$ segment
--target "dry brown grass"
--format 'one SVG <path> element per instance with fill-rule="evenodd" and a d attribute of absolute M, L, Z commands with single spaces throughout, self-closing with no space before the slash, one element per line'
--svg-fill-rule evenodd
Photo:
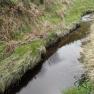
<path fill-rule="evenodd" d="M 36 29 L 37 22 L 37 18 L 42 15 L 42 11 L 39 10 L 36 5 L 32 4 L 27 8 L 24 4 L 23 2 L 18 3 L 20 4 L 14 5 L 9 5 L 1 6 L 1 3 L 0 6 L 0 41 L 4 41 L 5 46 L 2 52 L 3 52 L 2 55 L 2 59 L 3 59 L 10 56 L 14 51 L 16 47 L 20 45 L 21 44 L 28 43 L 28 42 L 33 40 L 34 38 L 35 40 L 36 35 L 30 31 L 32 30 L 28 28 L 31 27 L 35 27 Z M 22 33 L 21 38 L 22 36 L 22 40 L 18 39 L 17 35 L 18 36 L 20 36 L 20 33 Z M 25 33 L 24 31 L 23 29 L 25 29 Z M 17 33 L 18 35 L 15 34 Z M 0 54 L 1 56 L 1 52 Z"/>
<path fill-rule="evenodd" d="M 39 11 L 37 7 L 38 6 L 36 6 L 32 4 L 29 8 L 28 10 L 27 7 L 25 7 L 23 3 L 19 3 L 18 5 L 11 6 L 1 7 L 0 10 L 1 14 L 0 12 L 0 29 L 1 27 L 0 34 L 0 40 L 8 41 L 13 39 L 15 36 L 15 32 L 21 31 L 18 29 L 21 29 L 23 24 L 27 24 L 29 25 L 35 22 L 38 16 L 42 15 L 42 12 Z"/>
<path fill-rule="evenodd" d="M 83 54 L 84 52 L 84 56 L 83 60 L 87 70 L 88 70 L 88 73 L 91 80 L 94 81 L 94 21 L 92 25 L 91 24 L 90 34 L 88 40 L 89 38 L 89 42 L 87 42 L 83 47 L 83 52 L 84 50 Z"/>

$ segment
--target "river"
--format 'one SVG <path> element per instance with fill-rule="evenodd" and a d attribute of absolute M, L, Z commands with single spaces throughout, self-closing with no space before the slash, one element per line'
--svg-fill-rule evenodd
<path fill-rule="evenodd" d="M 32 76 L 32 78 L 28 83 L 27 85 L 23 86 L 22 87 L 16 94 L 63 94 L 63 92 L 64 90 L 76 85 L 74 83 L 81 78 L 81 75 L 83 75 L 85 71 L 84 67 L 82 63 L 80 63 L 81 53 L 82 49 L 81 47 L 85 39 L 82 37 L 86 37 L 87 33 L 87 32 L 89 29 L 89 28 L 90 23 L 88 22 L 92 20 L 89 20 L 89 15 L 86 16 L 82 17 L 83 22 L 82 23 L 80 28 L 76 30 L 76 32 L 72 34 L 68 37 L 65 38 L 66 41 L 65 41 L 64 45 L 59 48 L 58 49 L 52 56 L 45 61 L 37 74 L 35 73 L 37 75 Z M 29 76 L 33 75 L 29 73 L 29 74 L 30 75 L 25 78 L 30 78 Z M 22 80 L 25 81 L 25 80 L 26 79 Z M 67 40 L 67 44 L 66 42 Z"/>
<path fill-rule="evenodd" d="M 79 79 L 84 72 L 83 65 L 79 62 L 81 49 L 81 40 L 79 40 L 64 46 L 58 49 L 56 53 L 49 58 L 42 66 L 41 70 L 29 83 L 26 87 L 25 87 L 18 93 L 16 94 L 62 94 L 61 92 L 66 89 L 70 87 L 74 86 L 75 81 L 79 80 Z"/>

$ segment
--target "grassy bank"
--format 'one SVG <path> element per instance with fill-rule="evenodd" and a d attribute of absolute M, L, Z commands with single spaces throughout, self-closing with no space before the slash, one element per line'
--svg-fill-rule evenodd
<path fill-rule="evenodd" d="M 6 1 L 8 0 L 2 0 L 2 2 L 0 2 L 0 10 L 3 15 L 0 16 L 0 24 L 1 28 L 0 37 L 0 80 L 0 91 L 4 92 L 4 91 L 8 86 L 21 78 L 28 69 L 32 69 L 41 59 L 41 54 L 46 52 L 45 46 L 46 46 L 54 42 L 59 36 L 57 37 L 56 33 L 60 32 L 60 34 L 64 31 L 63 29 L 65 25 L 64 25 L 66 22 L 66 25 L 72 24 L 74 22 L 79 21 L 80 17 L 84 11 L 94 9 L 93 5 L 94 1 L 92 0 L 74 0 L 74 3 L 72 3 L 71 4 L 72 0 L 64 1 L 66 2 L 61 2 L 61 0 L 49 0 L 52 2 L 47 2 L 44 4 L 40 2 L 29 0 L 26 2 L 23 0 L 23 2 L 19 2 L 19 0 L 12 0 Z M 49 7 L 47 6 L 48 4 L 49 6 Z"/>
<path fill-rule="evenodd" d="M 71 88 L 65 91 L 64 90 L 64 94 L 93 94 L 94 92 L 93 93 L 94 89 L 94 85 L 93 85 L 89 82 L 85 83 L 83 83 L 82 86 L 77 87 L 77 86 Z"/>
<path fill-rule="evenodd" d="M 72 23 L 73 22 L 79 21 L 80 18 L 83 14 L 84 13 L 87 11 L 94 11 L 94 0 L 75 0 L 73 5 L 70 9 L 69 11 L 68 9 L 68 12 L 65 17 L 65 18 L 66 25 L 68 25 Z M 89 40 L 92 41 L 92 43 L 90 42 L 91 43 L 87 43 L 84 47 L 84 51 L 83 55 L 84 53 L 84 58 L 82 64 L 84 61 L 84 63 L 86 67 L 89 72 L 89 76 L 91 80 L 93 81 L 94 78 L 93 77 L 93 73 L 94 75 L 93 70 L 93 65 L 91 65 L 91 61 L 93 60 L 93 54 L 89 54 L 94 51 L 90 51 L 94 49 L 93 48 L 91 45 L 93 45 L 93 40 L 94 39 L 90 40 L 92 39 Z M 80 86 L 78 87 L 76 86 L 68 89 L 63 92 L 63 94 L 93 94 L 94 92 L 94 86 L 93 82 L 92 83 L 90 82 L 86 83 L 84 83 Z M 93 38 L 92 31 L 91 33 L 92 37 Z M 92 70 L 92 73 L 89 71 Z M 88 50 L 89 49 L 91 50 Z"/>
<path fill-rule="evenodd" d="M 94 11 L 94 0 L 74 0 L 74 2 L 72 6 L 67 12 L 65 18 L 66 25 L 67 24 L 71 24 L 73 22 L 79 21 L 79 20 L 83 14 L 84 13 L 87 11 Z"/>
<path fill-rule="evenodd" d="M 93 56 L 94 52 L 94 22 L 93 22 L 90 29 L 90 33 L 88 37 L 89 37 L 89 42 L 88 42 L 84 45 L 83 46 L 83 57 L 85 57 L 81 60 L 84 62 L 85 66 L 88 71 L 88 74 L 90 78 L 93 82 L 94 84 L 94 54 Z"/>
<path fill-rule="evenodd" d="M 61 3 L 61 1 L 55 0 L 51 0 L 51 2 L 52 3 L 46 2 L 46 6 L 49 3 L 50 5 L 50 7 L 45 6 L 45 4 L 41 4 L 40 2 L 35 2 L 28 0 L 25 3 L 25 0 L 21 1 L 21 2 L 18 0 L 12 0 L 6 1 L 8 0 L 2 0 L 0 3 L 0 10 L 2 15 L 0 17 L 0 26 L 1 30 L 0 35 L 0 92 L 4 92 L 11 84 L 15 83 L 15 81 L 20 80 L 24 73 L 38 64 L 41 60 L 41 54 L 46 52 L 45 46 L 50 44 L 56 41 L 57 37 L 58 38 L 56 34 L 54 34 L 58 29 L 61 33 L 62 27 L 62 19 L 61 15 L 63 12 L 63 10 L 62 9 L 64 4 Z M 61 26 L 61 30 L 60 28 Z"/>

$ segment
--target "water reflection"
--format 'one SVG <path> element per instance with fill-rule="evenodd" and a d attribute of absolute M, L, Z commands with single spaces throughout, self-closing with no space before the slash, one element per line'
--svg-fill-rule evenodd
<path fill-rule="evenodd" d="M 75 80 L 74 76 L 80 77 L 84 72 L 82 64 L 79 63 L 78 59 L 80 58 L 81 44 L 82 44 L 80 39 L 79 41 L 76 41 L 59 49 L 58 50 L 55 54 L 50 57 L 43 65 L 41 70 L 39 74 L 34 77 L 32 81 L 18 93 L 16 94 L 61 94 L 61 91 L 74 85 Z"/>
<path fill-rule="evenodd" d="M 83 22 L 85 22 L 94 21 L 94 13 L 89 13 L 91 14 L 88 14 L 84 16 L 81 18 Z"/>

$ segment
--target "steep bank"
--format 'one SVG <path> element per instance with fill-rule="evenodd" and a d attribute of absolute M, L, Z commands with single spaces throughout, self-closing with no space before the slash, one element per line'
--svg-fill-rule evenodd
<path fill-rule="evenodd" d="M 1 17 L 1 23 L 2 31 L 0 39 L 0 78 L 1 76 L 0 83 L 0 91 L 4 92 L 6 88 L 17 80 L 21 78 L 26 71 L 33 68 L 41 59 L 41 54 L 46 52 L 45 46 L 48 47 L 48 46 L 53 44 L 54 43 L 60 38 L 67 34 L 68 33 L 62 31 L 70 31 L 72 30 L 65 30 L 64 27 L 64 25 L 65 21 L 67 25 L 71 24 L 74 22 L 79 21 L 80 17 L 83 13 L 85 11 L 93 9 L 92 0 L 90 1 L 89 2 L 85 0 L 81 1 L 76 0 L 74 4 L 73 3 L 71 9 L 69 0 L 63 0 L 63 2 L 58 0 L 55 0 L 55 2 L 52 0 L 49 1 L 49 0 L 43 4 L 43 2 L 37 2 L 37 0 L 33 2 L 34 1 L 30 2 L 29 1 L 27 2 L 24 0 L 24 2 L 19 2 L 19 0 L 16 1 L 18 2 L 13 2 L 16 0 L 8 0 L 11 2 L 7 2 L 7 0 L 3 0 L 5 1 L 1 2 L 1 10 L 3 15 Z M 79 8 L 78 14 L 76 14 L 76 12 Z M 47 5 L 47 4 L 51 6 L 49 8 Z M 81 6 L 85 3 L 84 7 Z M 66 9 L 70 9 L 67 11 L 66 13 Z M 72 26 L 75 28 L 76 25 Z M 87 3 L 88 3 L 88 5 L 87 7 Z M 88 6 L 92 6 L 90 7 L 88 7 Z"/>
<path fill-rule="evenodd" d="M 60 36 L 56 33 L 55 33 L 57 30 L 61 32 L 62 28 L 62 23 L 63 9 L 62 11 L 63 5 L 65 7 L 70 3 L 65 1 L 64 4 L 63 4 L 62 1 L 54 0 L 48 1 L 50 0 L 45 0 L 45 3 L 38 1 L 37 3 L 37 0 L 35 1 L 25 0 L 21 1 L 17 0 L 12 0 L 6 1 L 8 0 L 4 0 L 0 1 L 0 9 L 1 13 L 0 20 L 1 24 L 0 41 L 0 78 L 1 76 L 0 83 L 0 92 L 4 92 L 10 85 L 14 83 L 22 77 L 27 70 L 31 69 L 38 64 L 41 60 L 41 54 L 46 52 L 45 46 L 47 46 L 57 41 L 57 40 Z M 47 4 L 51 6 L 50 7 L 46 6 Z"/>

